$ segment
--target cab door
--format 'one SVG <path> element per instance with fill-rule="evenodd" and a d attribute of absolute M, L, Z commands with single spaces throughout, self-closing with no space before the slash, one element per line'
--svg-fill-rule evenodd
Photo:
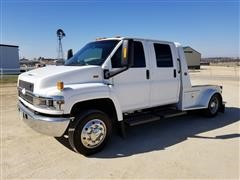
<path fill-rule="evenodd" d="M 118 100 L 120 104 L 121 108 L 124 112 L 139 109 L 145 108 L 149 107 L 150 103 L 150 86 L 148 64 L 147 57 L 145 51 L 144 41 L 134 41 L 134 60 L 133 65 L 127 70 L 113 77 L 112 82 L 113 84 L 112 89 Z M 122 46 L 120 46 L 111 59 L 112 68 L 113 70 L 121 67 L 121 56 Z"/>
<path fill-rule="evenodd" d="M 174 52 L 174 44 L 170 43 L 154 42 L 149 42 L 150 55 L 151 59 L 151 71 L 150 75 L 151 83 L 150 93 L 151 95 L 150 99 L 151 103 L 150 102 L 151 106 L 158 106 L 171 104 L 176 103 L 179 101 L 180 79 L 180 75 L 177 71 L 177 62 L 176 60 L 177 58 Z"/>

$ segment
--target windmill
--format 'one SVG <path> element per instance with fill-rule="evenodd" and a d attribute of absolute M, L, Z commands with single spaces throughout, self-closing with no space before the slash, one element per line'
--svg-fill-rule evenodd
<path fill-rule="evenodd" d="M 66 36 L 63 30 L 62 29 L 58 29 L 56 33 L 57 33 L 58 41 L 58 54 L 57 59 L 60 60 L 64 60 L 64 54 L 62 46 L 62 41 L 61 43 L 62 38 Z"/>

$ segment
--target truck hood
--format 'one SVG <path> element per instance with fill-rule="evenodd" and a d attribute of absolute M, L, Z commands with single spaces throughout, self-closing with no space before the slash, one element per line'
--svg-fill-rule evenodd
<path fill-rule="evenodd" d="M 99 66 L 48 66 L 46 67 L 40 68 L 23 73 L 19 76 L 19 80 L 30 82 L 34 84 L 34 91 L 38 90 L 39 89 L 49 87 L 56 86 L 57 81 L 63 81 L 65 85 L 70 84 L 84 83 L 95 82 L 102 82 L 103 80 L 103 71 L 101 67 Z"/>

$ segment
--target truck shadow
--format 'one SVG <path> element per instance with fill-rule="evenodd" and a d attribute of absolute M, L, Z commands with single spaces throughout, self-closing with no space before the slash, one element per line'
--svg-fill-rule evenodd
<path fill-rule="evenodd" d="M 127 138 L 123 140 L 120 136 L 114 135 L 111 140 L 105 148 L 100 152 L 91 156 L 93 158 L 119 158 L 147 152 L 163 150 L 171 146 L 175 145 L 184 141 L 190 138 L 215 139 L 222 139 L 239 138 L 240 136 L 237 132 L 233 132 L 233 134 L 221 134 L 215 137 L 209 137 L 196 135 L 201 133 L 216 129 L 229 125 L 240 120 L 240 109 L 235 107 L 227 107 L 224 114 L 220 113 L 216 117 L 212 118 L 207 118 L 192 114 L 180 117 L 158 121 L 149 124 L 145 124 L 133 127 L 129 127 L 127 130 Z M 66 147 L 72 150 L 69 144 L 67 138 L 62 137 L 60 138 L 55 138 Z"/>

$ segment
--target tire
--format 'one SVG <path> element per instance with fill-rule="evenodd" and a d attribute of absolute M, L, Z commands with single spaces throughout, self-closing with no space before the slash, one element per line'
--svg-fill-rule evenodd
<path fill-rule="evenodd" d="M 107 115 L 103 112 L 98 110 L 88 110 L 86 111 L 80 112 L 76 116 L 74 121 L 70 123 L 69 129 L 68 130 L 69 142 L 71 146 L 74 150 L 75 151 L 86 156 L 96 153 L 102 150 L 111 136 L 112 132 L 112 125 L 111 121 Z"/>
<path fill-rule="evenodd" d="M 219 110 L 221 101 L 220 95 L 216 94 L 214 94 L 211 98 L 208 104 L 208 107 L 205 111 L 205 115 L 208 117 L 215 117 L 217 114 Z"/>

